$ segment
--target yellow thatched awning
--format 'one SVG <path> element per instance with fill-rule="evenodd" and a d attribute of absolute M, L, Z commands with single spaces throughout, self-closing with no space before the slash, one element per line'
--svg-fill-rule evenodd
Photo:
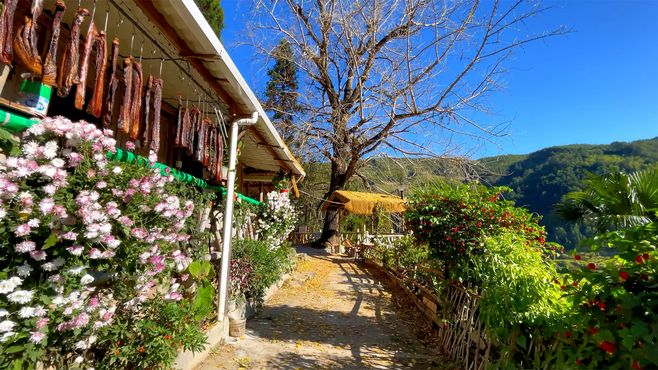
<path fill-rule="evenodd" d="M 400 213 L 406 210 L 404 200 L 398 197 L 382 194 L 340 190 L 334 192 L 323 204 L 321 210 L 334 209 L 344 209 L 353 214 L 358 214 L 369 215 L 373 213 L 374 208 L 378 203 L 382 205 L 384 212 L 389 213 Z"/>

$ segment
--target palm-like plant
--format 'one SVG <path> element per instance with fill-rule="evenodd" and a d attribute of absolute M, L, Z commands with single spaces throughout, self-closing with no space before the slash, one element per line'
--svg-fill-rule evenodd
<path fill-rule="evenodd" d="M 562 202 L 556 205 L 557 213 L 567 220 L 595 225 L 599 231 L 604 232 L 611 228 L 616 229 L 644 225 L 657 220 L 658 200 L 658 171 L 653 170 L 635 172 L 630 174 L 618 173 L 602 176 L 590 174 L 584 182 L 585 190 L 568 193 Z"/>

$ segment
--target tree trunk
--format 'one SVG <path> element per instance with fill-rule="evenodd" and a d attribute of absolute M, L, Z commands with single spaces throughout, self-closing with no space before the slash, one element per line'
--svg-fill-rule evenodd
<path fill-rule="evenodd" d="M 336 210 L 328 210 L 325 212 L 325 216 L 322 233 L 319 241 L 318 242 L 318 246 L 322 248 L 329 248 L 338 245 L 340 242 L 339 228 L 340 220 L 340 212 Z"/>

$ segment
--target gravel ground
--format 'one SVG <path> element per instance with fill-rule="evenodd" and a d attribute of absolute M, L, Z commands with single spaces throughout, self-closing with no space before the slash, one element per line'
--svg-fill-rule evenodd
<path fill-rule="evenodd" d="M 197 370 L 222 369 L 444 369 L 455 368 L 454 364 L 444 362 L 440 354 L 431 343 L 428 327 L 411 303 L 401 302 L 391 295 L 385 278 L 348 258 L 324 254 L 318 250 L 299 247 L 298 252 L 305 256 L 291 277 L 283 286 L 264 306 L 255 319 L 248 320 L 246 335 L 214 348 L 207 360 Z"/>

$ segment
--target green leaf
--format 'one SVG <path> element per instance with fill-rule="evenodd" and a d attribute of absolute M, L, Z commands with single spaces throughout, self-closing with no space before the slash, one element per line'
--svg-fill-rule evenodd
<path fill-rule="evenodd" d="M 189 265 L 188 270 L 191 275 L 196 279 L 201 279 L 209 275 L 211 270 L 212 266 L 209 261 L 194 261 Z"/>
<path fill-rule="evenodd" d="M 516 338 L 516 342 L 518 346 L 524 349 L 526 349 L 527 341 L 525 336 L 523 335 L 521 335 Z"/>
<path fill-rule="evenodd" d="M 20 352 L 24 350 L 24 347 L 21 345 L 15 345 L 17 346 L 12 346 L 7 348 L 4 352 L 6 354 L 10 354 Z"/>
<path fill-rule="evenodd" d="M 202 318 L 208 315 L 213 311 L 214 307 L 214 287 L 208 281 L 204 281 L 197 289 L 193 305 L 197 318 Z"/>
<path fill-rule="evenodd" d="M 42 247 L 44 250 L 49 248 L 53 246 L 57 243 L 58 239 L 56 234 L 52 233 L 51 233 L 49 237 L 45 240 L 44 244 Z"/>

